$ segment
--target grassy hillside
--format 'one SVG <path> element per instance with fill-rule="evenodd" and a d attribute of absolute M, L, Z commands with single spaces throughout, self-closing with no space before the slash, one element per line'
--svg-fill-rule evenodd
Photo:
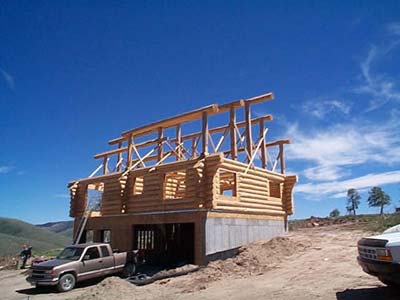
<path fill-rule="evenodd" d="M 9 255 L 15 255 L 20 253 L 22 245 L 26 243 L 32 245 L 34 253 L 42 253 L 55 248 L 61 248 L 70 243 L 71 243 L 71 239 L 63 235 L 55 233 L 43 228 L 40 228 L 36 226 L 19 220 L 7 218 L 0 218 L 0 256 Z"/>
<path fill-rule="evenodd" d="M 72 239 L 73 233 L 73 221 L 61 221 L 57 222 L 50 222 L 43 224 L 35 225 L 41 228 L 43 228 L 62 235 L 67 237 L 68 238 Z"/>

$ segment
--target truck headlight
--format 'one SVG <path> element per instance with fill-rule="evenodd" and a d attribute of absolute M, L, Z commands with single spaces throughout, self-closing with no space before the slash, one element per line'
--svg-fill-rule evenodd
<path fill-rule="evenodd" d="M 380 260 L 390 262 L 392 262 L 392 256 L 390 250 L 386 249 L 377 249 L 376 251 L 377 259 Z"/>
<path fill-rule="evenodd" d="M 45 275 L 46 274 L 52 275 L 54 271 L 53 269 L 49 270 L 44 271 Z"/>

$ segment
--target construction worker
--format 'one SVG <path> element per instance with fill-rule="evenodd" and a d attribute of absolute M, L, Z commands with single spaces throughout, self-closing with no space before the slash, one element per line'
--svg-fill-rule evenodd
<path fill-rule="evenodd" d="M 20 255 L 22 259 L 22 264 L 21 269 L 25 269 L 26 264 L 27 260 L 31 257 L 32 253 L 32 246 L 28 246 L 25 244 L 24 246 L 23 244 L 23 249 L 20 254 Z"/>

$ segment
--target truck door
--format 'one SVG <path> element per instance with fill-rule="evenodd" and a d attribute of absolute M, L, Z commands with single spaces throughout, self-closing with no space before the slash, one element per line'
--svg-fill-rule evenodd
<path fill-rule="evenodd" d="M 102 264 L 103 274 L 106 275 L 112 273 L 114 270 L 114 258 L 112 254 L 107 246 L 100 246 L 100 250 L 102 258 Z"/>
<path fill-rule="evenodd" d="M 101 274 L 102 270 L 102 265 L 103 259 L 100 255 L 99 250 L 97 246 L 92 246 L 87 248 L 80 263 L 79 272 L 78 278 L 81 280 L 97 277 Z"/>

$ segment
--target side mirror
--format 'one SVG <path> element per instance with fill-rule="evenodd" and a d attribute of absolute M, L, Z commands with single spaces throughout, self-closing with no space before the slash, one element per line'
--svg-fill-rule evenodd
<path fill-rule="evenodd" d="M 82 260 L 83 261 L 89 260 L 90 259 L 90 255 L 85 255 Z"/>

